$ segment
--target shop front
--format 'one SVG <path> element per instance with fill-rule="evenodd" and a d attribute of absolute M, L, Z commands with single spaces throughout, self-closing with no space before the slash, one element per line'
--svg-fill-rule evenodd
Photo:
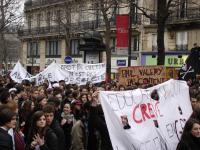
<path fill-rule="evenodd" d="M 118 77 L 118 68 L 124 67 L 128 67 L 128 57 L 124 56 L 125 57 L 121 56 L 122 57 L 118 56 L 114 56 L 116 57 L 111 57 L 111 79 L 117 79 Z M 131 59 L 131 66 L 139 66 L 140 62 L 139 60 L 139 56 L 137 57 L 135 58 L 137 59 Z"/>
<path fill-rule="evenodd" d="M 189 54 L 189 52 L 179 53 L 175 52 L 177 53 L 172 53 L 166 52 L 165 57 L 165 64 L 163 64 L 167 67 L 171 67 L 180 68 L 185 62 Z M 157 65 L 157 54 L 155 53 L 145 52 L 147 53 L 142 53 L 141 60 L 141 65 L 146 66 Z"/>

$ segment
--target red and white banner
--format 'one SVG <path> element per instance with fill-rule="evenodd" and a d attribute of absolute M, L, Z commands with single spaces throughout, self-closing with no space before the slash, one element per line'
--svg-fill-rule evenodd
<path fill-rule="evenodd" d="M 113 148 L 113 150 L 175 150 L 178 143 L 180 139 L 185 123 L 192 113 L 192 109 L 190 101 L 189 92 L 189 88 L 185 81 L 180 81 L 171 79 L 163 83 L 147 89 L 138 89 L 130 91 L 101 91 L 99 96 L 100 100 L 105 116 L 105 118 Z M 153 90 L 157 90 L 159 97 L 159 101 L 155 100 L 151 98 L 151 94 Z"/>
<path fill-rule="evenodd" d="M 128 37 L 129 21 L 129 15 L 117 15 L 116 20 L 116 24 L 117 34 L 116 36 L 117 40 L 117 44 L 116 46 L 118 50 L 128 50 Z"/>

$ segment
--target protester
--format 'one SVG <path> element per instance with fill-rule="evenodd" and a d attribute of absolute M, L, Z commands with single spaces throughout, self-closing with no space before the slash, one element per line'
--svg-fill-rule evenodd
<path fill-rule="evenodd" d="M 47 127 L 46 123 L 46 119 L 43 112 L 41 111 L 37 111 L 33 114 L 32 119 L 32 121 L 31 126 L 29 130 L 29 134 L 25 149 L 28 150 L 33 150 L 37 149 L 46 150 L 58 150 L 58 140 L 56 134 L 48 127 Z"/>
<path fill-rule="evenodd" d="M 53 105 L 49 104 L 45 105 L 47 106 L 44 106 L 43 110 L 46 120 L 46 124 L 53 130 L 56 135 L 59 142 L 58 147 L 59 150 L 65 150 L 66 145 L 65 141 L 65 137 L 64 132 L 59 123 L 54 116 L 55 111 L 55 107 Z"/>
<path fill-rule="evenodd" d="M 10 95 L 8 89 L 4 88 L 1 88 L 0 91 L 0 103 L 2 104 L 6 104 L 10 99 Z"/>
<path fill-rule="evenodd" d="M 71 130 L 75 122 L 74 116 L 71 112 L 71 108 L 70 103 L 66 103 L 64 106 L 63 111 L 61 114 L 62 119 L 61 121 L 61 125 L 64 131 L 66 142 L 66 150 L 69 150 L 71 146 Z"/>
<path fill-rule="evenodd" d="M 194 110 L 190 118 L 196 119 L 196 120 L 200 121 L 200 101 L 196 103 Z"/>
<path fill-rule="evenodd" d="M 81 94 L 79 99 L 80 99 L 83 104 L 87 102 L 88 101 L 87 94 Z"/>
<path fill-rule="evenodd" d="M 181 139 L 177 147 L 177 150 L 199 150 L 200 146 L 200 122 L 194 119 L 189 119 L 186 123 L 184 128 L 183 133 L 181 137 Z"/>
<path fill-rule="evenodd" d="M 16 122 L 16 114 L 12 111 L 6 106 L 2 106 L 4 105 L 0 106 L 0 150 L 13 150 L 13 147 L 12 136 L 11 136 L 8 134 L 8 130 L 12 128 L 15 128 Z"/>
<path fill-rule="evenodd" d="M 100 100 L 98 96 L 100 90 L 115 91 L 121 91 L 137 89 L 139 87 L 144 89 L 154 86 L 146 82 L 144 84 L 134 83 L 128 86 L 121 85 L 118 81 L 113 81 L 110 83 L 106 83 L 92 84 L 91 82 L 81 86 L 66 84 L 64 80 L 52 83 L 47 80 L 47 81 L 38 87 L 29 81 L 25 80 L 20 84 L 14 84 L 9 80 L 4 79 L 2 82 L 2 86 L 0 89 L 0 100 L 2 104 L 6 105 L 6 104 L 10 105 L 10 100 L 18 102 L 16 106 L 19 110 L 19 131 L 23 132 L 26 144 L 26 150 L 32 149 L 35 150 L 77 150 L 83 149 L 84 150 L 113 150 L 112 146 Z M 196 80 L 195 84 L 191 79 L 188 83 L 190 91 L 191 102 L 193 110 L 193 113 L 190 120 L 193 119 L 200 121 L 200 107 L 199 103 L 200 85 Z M 129 132 L 135 127 L 131 124 L 131 120 L 124 113 L 119 119 L 122 125 L 122 130 Z M 154 90 L 150 96 L 151 100 L 159 101 L 160 98 L 157 90 Z M 192 132 L 191 134 L 189 140 L 184 141 L 185 134 L 184 132 L 179 147 L 188 142 L 190 143 L 193 139 Z M 192 127 L 187 132 L 192 131 Z M 126 103 L 131 105 L 128 100 Z M 17 144 L 14 140 L 13 144 Z"/>
<path fill-rule="evenodd" d="M 24 135 L 24 140 L 26 141 L 28 137 L 28 132 L 31 125 L 31 120 L 32 116 L 34 113 L 34 109 L 35 105 L 33 101 L 29 100 L 25 101 L 20 110 L 22 111 L 19 111 L 19 124 L 22 131 Z"/>
<path fill-rule="evenodd" d="M 76 122 L 72 128 L 71 135 L 71 146 L 70 150 L 86 150 L 87 146 L 87 128 L 86 123 L 87 125 L 86 119 L 86 115 L 82 110 L 79 114 L 79 116 L 76 121 Z"/>
<path fill-rule="evenodd" d="M 12 136 L 13 146 L 13 150 L 24 150 L 25 146 L 24 138 L 24 134 L 21 131 L 19 127 L 19 121 L 18 118 L 15 124 L 13 122 L 13 126 L 12 128 L 8 130 L 8 133 Z M 6 105 L 9 109 L 17 115 L 18 113 L 18 106 L 16 102 L 11 100 L 10 99 Z"/>
<path fill-rule="evenodd" d="M 38 96 L 35 103 L 35 107 L 34 110 L 37 111 L 44 109 L 43 108 L 47 103 L 47 99 L 45 95 L 43 94 L 39 96 Z"/>

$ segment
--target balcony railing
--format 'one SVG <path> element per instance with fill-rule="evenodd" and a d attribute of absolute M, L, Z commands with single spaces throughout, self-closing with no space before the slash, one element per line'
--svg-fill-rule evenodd
<path fill-rule="evenodd" d="M 167 22 L 168 24 L 172 24 L 178 22 L 190 21 L 194 20 L 197 21 L 195 20 L 200 20 L 200 7 L 195 7 L 193 8 L 188 8 L 184 10 L 181 11 L 181 10 L 173 12 L 168 18 Z"/>
<path fill-rule="evenodd" d="M 167 20 L 167 24 L 172 24 L 182 22 L 186 23 L 188 22 L 200 20 L 200 7 L 192 7 L 194 8 L 189 8 L 182 10 L 176 10 L 172 12 L 174 13 L 170 14 L 170 15 Z M 156 24 L 156 21 L 150 19 L 150 24 Z M 152 14 L 152 17 L 156 18 L 156 15 L 154 14 Z"/>
<path fill-rule="evenodd" d="M 35 1 L 29 1 L 25 2 L 25 8 L 24 6 L 25 11 L 30 9 L 39 7 L 47 5 L 50 5 L 62 2 L 68 2 L 65 0 L 37 0 Z M 68 0 L 69 2 L 73 0 Z"/>
<path fill-rule="evenodd" d="M 18 33 L 19 36 L 32 36 L 39 35 L 37 36 L 56 34 L 61 34 L 61 35 L 65 33 L 65 29 L 64 26 L 60 25 L 53 25 L 55 26 L 38 27 L 33 28 L 29 29 L 20 30 Z M 103 28 L 105 27 L 105 23 L 102 18 L 98 20 L 86 21 L 83 22 L 73 23 L 70 24 L 70 32 L 85 32 L 87 30 L 93 30 Z M 132 24 L 141 24 L 141 14 L 137 14 L 137 16 L 132 22 Z M 116 27 L 116 22 L 115 17 L 113 17 L 110 23 L 111 27 Z"/>

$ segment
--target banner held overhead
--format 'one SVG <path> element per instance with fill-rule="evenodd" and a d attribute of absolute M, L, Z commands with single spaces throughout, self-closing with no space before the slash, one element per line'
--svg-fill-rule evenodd
<path fill-rule="evenodd" d="M 172 79 L 168 81 L 148 89 L 139 89 L 131 91 L 101 91 L 99 96 L 103 109 L 107 126 L 112 144 L 114 150 L 175 150 L 181 136 L 186 120 L 191 116 L 192 110 L 189 94 L 189 89 L 185 81 L 180 81 Z M 153 90 L 157 90 L 159 96 L 159 100 L 155 100 L 151 98 L 151 94 Z"/>

